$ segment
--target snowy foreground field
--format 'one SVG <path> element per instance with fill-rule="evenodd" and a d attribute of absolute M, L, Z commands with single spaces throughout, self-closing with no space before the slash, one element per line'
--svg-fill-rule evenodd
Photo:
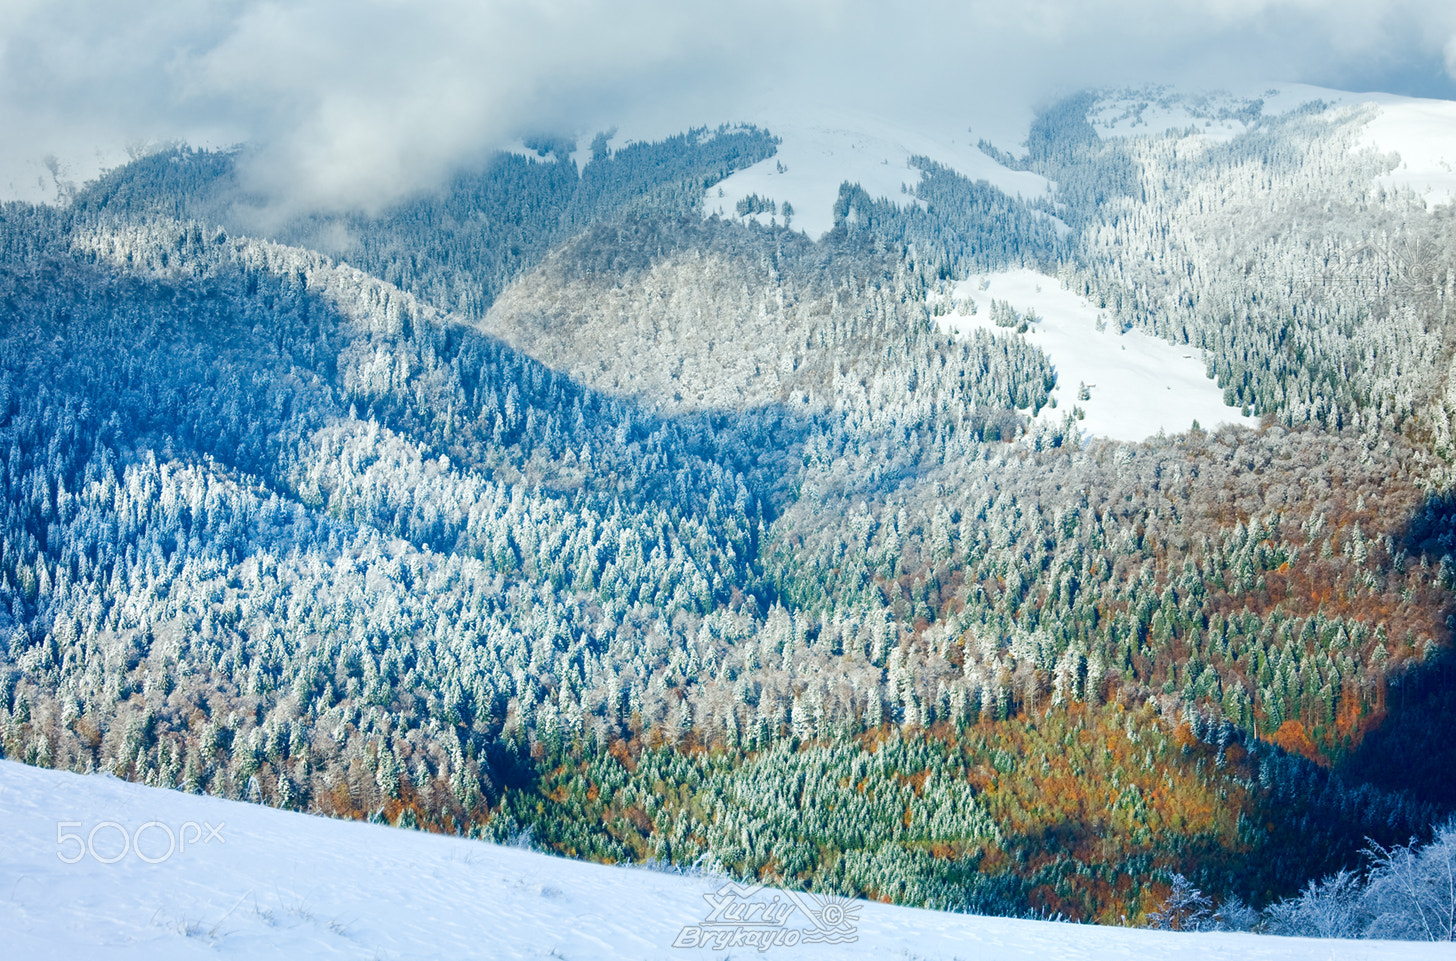
<path fill-rule="evenodd" d="M 1182 934 L 957 915 L 735 887 L 718 880 L 575 862 L 513 848 L 358 823 L 343 822 L 130 784 L 106 776 L 80 776 L 0 762 L 0 955 L 8 959 L 256 957 L 299 958 L 498 958 L 630 959 L 756 956 L 756 947 L 673 947 L 716 937 L 767 940 L 766 956 L 778 958 L 1067 959 L 1416 959 L 1449 957 L 1449 948 L 1434 944 L 1292 939 L 1235 934 Z"/>

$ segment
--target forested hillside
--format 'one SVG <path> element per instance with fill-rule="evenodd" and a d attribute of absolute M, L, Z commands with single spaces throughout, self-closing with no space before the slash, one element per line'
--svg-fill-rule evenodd
<path fill-rule="evenodd" d="M 1391 160 L 1351 149 L 1362 114 L 1307 108 L 1220 142 L 1189 131 L 1101 141 L 1080 97 L 1045 112 L 1018 164 L 1058 182 L 1057 202 L 1033 207 L 925 161 L 917 202 L 901 207 L 846 184 L 826 238 L 703 217 L 694 204 L 717 179 L 773 153 L 772 132 L 730 127 L 609 151 L 601 137 L 580 172 L 557 144 L 536 159 L 504 154 L 438 192 L 376 214 L 313 215 L 264 228 L 233 175 L 238 156 L 170 150 L 112 172 L 62 207 L 0 206 L 0 749 L 7 758 L 329 814 L 537 844 L 578 857 L 696 863 L 792 886 L 954 909 L 1134 920 L 1158 906 L 1175 871 L 1216 897 L 1265 904 L 1357 859 L 1365 837 L 1388 844 L 1427 834 L 1452 810 L 1452 543 L 1451 212 L 1372 185 Z M 1264 426 L 1118 443 L 1081 436 L 1074 413 L 1049 407 L 1056 368 L 1013 327 L 954 338 L 935 326 L 931 298 L 953 278 L 1024 265 L 1097 301 L 1114 320 L 1199 348 L 1230 403 L 1264 417 Z"/>

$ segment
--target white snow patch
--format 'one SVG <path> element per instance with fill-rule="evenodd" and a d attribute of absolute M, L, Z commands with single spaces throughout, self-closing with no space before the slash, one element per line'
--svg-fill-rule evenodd
<path fill-rule="evenodd" d="M 1396 169 L 1378 179 L 1384 185 L 1409 188 L 1433 205 L 1447 204 L 1456 198 L 1456 102 L 1382 96 L 1376 102 L 1380 113 L 1366 126 L 1365 141 L 1382 151 L 1399 153 L 1400 162 Z"/>
<path fill-rule="evenodd" d="M 913 192 L 923 174 L 908 164 L 912 156 L 926 156 L 973 180 L 983 180 L 1010 195 L 1032 199 L 1049 195 L 1054 186 L 1042 176 L 1006 168 L 975 146 L 978 139 L 966 127 L 944 120 L 913 128 L 847 109 L 798 111 L 780 107 L 744 119 L 771 132 L 782 140 L 776 155 L 730 176 L 704 192 L 703 213 L 734 219 L 738 201 L 755 194 L 780 206 L 790 202 L 794 212 L 789 225 L 816 240 L 833 228 L 833 208 L 843 182 L 859 183 L 873 199 L 887 198 L 903 205 L 914 202 Z M 784 223 L 784 217 L 763 213 L 756 217 L 762 223 Z"/>
<path fill-rule="evenodd" d="M 1084 437 L 1103 437 L 1125 441 L 1139 441 L 1163 431 L 1171 434 L 1189 430 L 1195 420 L 1206 430 L 1225 424 L 1256 427 L 1258 420 L 1224 404 L 1222 391 L 1208 375 L 1200 351 L 1193 347 L 1175 345 L 1134 329 L 1122 333 L 1117 321 L 1100 312 L 1092 302 L 1065 289 L 1058 280 L 1025 268 L 959 282 L 949 293 L 956 310 L 936 318 L 943 328 L 958 333 L 979 327 L 1004 335 L 1012 331 L 995 325 L 991 319 L 991 300 L 1007 301 L 1021 315 L 1031 311 L 1041 318 L 1029 324 L 1024 336 L 1046 354 L 1057 372 L 1057 384 L 1051 393 L 1058 407 L 1045 407 L 1039 416 L 1044 419 L 1058 418 L 1076 407 L 1086 412 L 1082 424 Z M 1090 399 L 1077 399 L 1082 384 L 1088 389 Z M 971 302 L 977 307 L 974 316 L 968 311 Z"/>
<path fill-rule="evenodd" d="M 702 895 L 716 891 L 723 881 L 571 861 L 509 847 L 354 822 L 338 821 L 132 784 L 103 776 L 83 776 L 0 762 L 0 924 L 6 957 L 21 959 L 101 958 L 152 961 L 199 958 L 454 958 L 673 959 L 759 956 L 790 959 L 995 958 L 999 961 L 1099 961 L 1146 956 L 1181 961 L 1323 961 L 1335 958 L 1406 961 L 1446 958 L 1448 950 L 1436 944 L 1283 938 L 1238 934 L 1185 934 L 960 915 L 840 900 L 858 919 L 855 942 L 725 952 L 671 947 L 685 926 L 702 924 L 710 909 Z M 121 854 L 121 832 L 134 837 L 141 826 L 142 860 L 133 849 L 106 865 L 87 852 L 84 840 L 95 830 L 93 846 L 104 859 Z M 167 830 L 178 833 L 190 822 L 208 842 L 195 841 L 165 858 Z M 794 915 L 786 926 L 807 928 L 805 917 Z"/>

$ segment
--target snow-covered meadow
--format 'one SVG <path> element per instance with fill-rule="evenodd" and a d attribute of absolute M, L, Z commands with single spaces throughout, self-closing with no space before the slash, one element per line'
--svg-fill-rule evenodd
<path fill-rule="evenodd" d="M 782 139 L 776 155 L 737 172 L 707 190 L 703 202 L 704 214 L 735 217 L 738 202 L 752 195 L 792 205 L 793 215 L 788 225 L 817 240 L 833 227 L 833 208 L 843 182 L 858 183 L 872 198 L 886 198 L 904 204 L 915 202 L 913 193 L 923 174 L 909 163 L 914 156 L 926 156 L 975 181 L 982 180 L 1010 195 L 1030 200 L 1049 195 L 1054 186 L 1040 175 L 1005 168 L 976 146 L 977 138 L 966 125 L 944 120 L 924 127 L 898 123 L 849 109 L 803 110 L 780 109 L 756 115 L 750 119 Z M 755 216 L 762 223 L 785 223 L 784 218 L 763 213 Z"/>
<path fill-rule="evenodd" d="M 1122 331 L 1116 319 L 1084 298 L 1065 289 L 1056 279 L 1025 268 L 962 280 L 948 294 L 950 312 L 936 318 L 943 328 L 957 333 L 980 328 L 1004 335 L 1012 334 L 992 321 L 991 301 L 1004 301 L 1020 314 L 1033 316 L 1022 335 L 1045 352 L 1057 371 L 1057 384 L 1051 393 L 1058 406 L 1043 408 L 1042 419 L 1059 418 L 1076 407 L 1086 415 L 1080 422 L 1084 436 L 1137 442 L 1162 431 L 1173 433 L 1189 430 L 1195 421 L 1208 430 L 1223 424 L 1255 426 L 1258 420 L 1224 404 L 1222 391 L 1207 375 L 1199 349 L 1174 345 L 1138 330 Z M 1085 385 L 1087 397 L 1077 396 Z"/>
<path fill-rule="evenodd" d="M 1359 958 L 1373 961 L 1447 958 L 1443 946 L 1407 942 L 1325 941 L 1225 933 L 1187 934 L 960 915 L 773 891 L 726 888 L 723 879 L 575 862 L 518 848 L 359 823 L 339 821 L 121 782 L 111 777 L 48 771 L 5 761 L 0 768 L 0 954 L 12 959 L 135 958 L 150 961 L 204 957 L 681 959 L 702 957 L 985 959 L 1063 961 L 1145 957 L 1207 961 Z M 739 940 L 767 939 L 768 949 L 701 947 L 717 931 L 734 934 L 749 914 L 766 921 Z M 840 937 L 810 941 L 833 929 Z"/>

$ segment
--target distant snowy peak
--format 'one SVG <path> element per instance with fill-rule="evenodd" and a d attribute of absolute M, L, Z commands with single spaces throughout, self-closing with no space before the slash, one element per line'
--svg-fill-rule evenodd
<path fill-rule="evenodd" d="M 843 182 L 858 183 L 870 196 L 906 205 L 916 202 L 915 191 L 923 175 L 911 158 L 925 156 L 975 181 L 984 181 L 1010 195 L 1030 200 L 1055 194 L 1056 185 L 1040 175 L 1008 168 L 977 147 L 980 139 L 960 118 L 898 121 L 846 109 L 796 110 L 783 108 L 758 112 L 746 119 L 781 138 L 776 155 L 737 172 L 704 192 L 704 215 L 790 226 L 817 240 L 833 227 L 833 208 Z M 1434 205 L 1456 199 L 1456 102 L 1418 99 L 1386 94 L 1362 94 L 1298 84 L 1257 84 L 1231 92 L 1191 93 L 1161 86 L 1096 94 L 1087 119 L 1103 138 L 1160 135 L 1172 128 L 1224 141 L 1244 133 L 1262 118 L 1282 115 L 1314 102 L 1348 108 L 1351 121 L 1365 125 L 1356 146 L 1400 155 L 1397 166 L 1378 181 L 1378 186 L 1409 188 Z"/>
<path fill-rule="evenodd" d="M 985 181 L 1008 194 L 1030 200 L 1050 194 L 1055 186 L 1044 177 L 1002 166 L 976 146 L 976 138 L 965 126 L 947 120 L 929 128 L 915 129 L 880 118 L 845 110 L 813 112 L 775 112 L 749 118 L 781 139 L 776 155 L 732 175 L 704 192 L 703 214 L 789 225 L 816 240 L 833 228 L 833 211 L 842 183 L 857 183 L 874 199 L 884 198 L 905 205 L 916 202 L 914 194 L 923 174 L 910 161 L 922 155 L 976 181 Z"/>
<path fill-rule="evenodd" d="M 1159 135 L 1169 130 L 1191 130 L 1214 139 L 1229 139 L 1244 132 L 1262 117 L 1277 116 L 1317 101 L 1333 107 L 1367 108 L 1351 113 L 1350 120 L 1364 124 L 1356 149 L 1370 148 L 1399 156 L 1396 167 L 1376 182 L 1386 188 L 1408 188 L 1431 204 L 1446 204 L 1456 198 L 1456 102 L 1413 98 L 1381 93 L 1356 93 L 1299 84 L 1272 84 L 1234 92 L 1192 93 L 1159 86 L 1100 94 L 1087 117 L 1102 138 Z"/>

